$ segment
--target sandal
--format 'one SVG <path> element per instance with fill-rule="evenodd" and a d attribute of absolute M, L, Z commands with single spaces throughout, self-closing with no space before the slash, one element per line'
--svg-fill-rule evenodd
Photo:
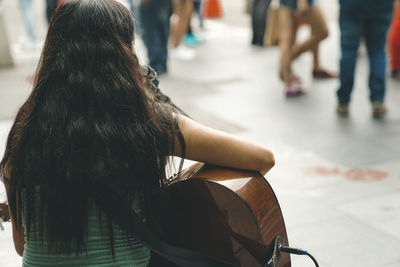
<path fill-rule="evenodd" d="M 314 78 L 319 79 L 325 79 L 334 78 L 338 78 L 338 74 L 337 73 L 328 71 L 324 69 L 321 69 L 317 70 L 313 70 L 312 74 Z"/>
<path fill-rule="evenodd" d="M 295 97 L 300 96 L 306 94 L 306 93 L 302 88 L 297 85 L 291 85 L 285 89 L 285 93 L 286 97 Z"/>

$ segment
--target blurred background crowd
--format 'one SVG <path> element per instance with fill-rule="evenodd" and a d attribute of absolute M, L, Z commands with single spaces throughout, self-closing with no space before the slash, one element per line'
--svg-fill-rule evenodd
<path fill-rule="evenodd" d="M 302 78 L 292 70 L 292 63 L 305 52 L 311 51 L 313 56 L 312 76 L 316 79 L 339 78 L 340 84 L 337 90 L 337 104 L 336 111 L 339 116 L 347 117 L 354 81 L 356 63 L 359 52 L 360 43 L 365 45 L 370 63 L 370 71 L 368 80 L 370 92 L 369 97 L 372 107 L 373 118 L 382 118 L 386 113 L 384 102 L 386 83 L 387 52 L 389 52 L 390 77 L 400 81 L 400 12 L 398 0 L 367 1 L 357 0 L 338 0 L 340 7 L 338 22 L 340 29 L 340 47 L 341 55 L 338 72 L 326 69 L 321 63 L 320 43 L 329 36 L 328 28 L 324 12 L 314 0 L 243 0 L 244 11 L 251 16 L 250 25 L 252 32 L 251 45 L 260 47 L 269 46 L 279 46 L 280 56 L 277 65 L 277 74 L 282 82 L 284 93 L 287 97 L 296 97 L 308 93 L 302 84 Z M 160 75 L 168 74 L 168 59 L 175 59 L 185 61 L 193 60 L 196 55 L 196 47 L 207 41 L 201 37 L 204 27 L 204 19 L 222 17 L 224 8 L 219 0 L 119 0 L 130 10 L 137 22 L 137 34 L 142 39 L 147 50 L 147 63 Z M 39 34 L 37 13 L 34 9 L 33 0 L 18 0 L 19 12 L 25 26 L 25 31 L 20 33 L 17 41 L 9 46 L 14 53 L 26 50 L 41 50 L 44 36 Z M 51 18 L 56 9 L 64 0 L 45 0 L 44 6 L 46 22 L 50 23 Z M 299 29 L 305 26 L 309 27 L 309 36 L 301 39 L 297 38 Z M 31 82 L 35 81 L 32 75 Z"/>

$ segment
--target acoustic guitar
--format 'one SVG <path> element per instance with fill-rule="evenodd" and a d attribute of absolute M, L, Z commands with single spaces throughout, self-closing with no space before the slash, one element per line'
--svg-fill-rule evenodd
<path fill-rule="evenodd" d="M 257 172 L 248 171 L 219 167 L 198 163 L 185 170 L 178 178 L 172 179 L 167 188 L 167 200 L 166 214 L 170 215 L 162 221 L 162 230 L 159 237 L 172 245 L 196 251 L 233 264 L 237 266 L 250 267 L 263 267 L 268 266 L 291 267 L 289 254 L 279 252 L 277 246 L 282 245 L 288 246 L 287 234 L 284 221 L 280 207 L 274 192 L 266 179 Z M 163 262 L 162 258 L 155 255 L 156 259 L 152 259 L 152 266 L 175 266 L 169 262 Z"/>
<path fill-rule="evenodd" d="M 160 238 L 173 245 L 196 251 L 231 263 L 237 266 L 250 267 L 291 267 L 290 254 L 280 254 L 277 245 L 288 245 L 287 235 L 284 221 L 280 207 L 274 192 L 265 178 L 256 172 L 219 167 L 198 163 L 185 170 L 178 176 L 172 179 L 166 190 L 167 205 L 164 212 L 170 216 L 162 221 L 162 229 L 158 229 Z M 175 265 L 158 256 L 154 253 L 150 265 L 167 267 Z M 10 220 L 7 204 L 0 203 L 0 217 L 5 221 Z"/>

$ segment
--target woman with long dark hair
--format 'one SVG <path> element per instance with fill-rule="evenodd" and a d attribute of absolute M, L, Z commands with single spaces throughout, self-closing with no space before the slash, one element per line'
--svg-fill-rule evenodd
<path fill-rule="evenodd" d="M 136 240 L 132 220 L 134 211 L 148 222 L 152 220 L 151 212 L 156 204 L 153 199 L 165 186 L 167 165 L 169 156 L 176 156 L 219 165 L 259 171 L 264 175 L 274 164 L 274 157 L 269 150 L 199 124 L 180 114 L 177 109 L 160 101 L 143 75 L 133 48 L 134 28 L 131 14 L 124 6 L 113 0 L 68 0 L 57 9 L 52 19 L 37 71 L 37 80 L 29 97 L 20 109 L 9 134 L 5 153 L 1 163 L 1 174 L 6 186 L 13 226 L 14 241 L 18 253 L 23 256 L 23 266 L 147 266 L 150 255 L 149 250 Z"/>

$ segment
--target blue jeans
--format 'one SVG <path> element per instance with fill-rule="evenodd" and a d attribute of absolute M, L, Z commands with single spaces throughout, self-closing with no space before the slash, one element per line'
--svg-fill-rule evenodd
<path fill-rule="evenodd" d="M 252 44 L 257 45 L 263 46 L 264 42 L 264 36 L 266 28 L 267 14 L 269 6 L 270 6 L 271 0 L 253 0 L 252 4 L 251 13 L 251 20 L 253 37 L 252 38 Z"/>
<path fill-rule="evenodd" d="M 172 4 L 171 0 L 150 0 L 149 2 L 141 3 L 139 7 L 141 34 L 143 40 L 146 47 L 149 61 L 149 65 L 159 73 L 163 73 L 167 72 L 168 43 L 170 24 L 170 19 L 172 8 Z"/>
<path fill-rule="evenodd" d="M 58 0 L 46 0 L 46 14 L 47 22 L 50 23 L 52 17 L 57 7 L 57 4 Z"/>
<path fill-rule="evenodd" d="M 385 93 L 386 57 L 385 49 L 386 39 L 386 34 L 391 22 L 391 13 L 379 14 L 379 12 L 360 12 L 354 11 L 350 12 L 342 7 L 340 10 L 339 21 L 341 33 L 341 46 L 340 73 L 340 86 L 337 92 L 338 100 L 340 104 L 348 104 L 351 99 L 351 94 L 354 82 L 354 76 L 357 58 L 357 54 L 361 37 L 364 37 L 368 53 L 370 68 L 369 78 L 370 102 L 383 102 Z"/>
<path fill-rule="evenodd" d="M 37 35 L 34 22 L 34 17 L 32 5 L 32 0 L 19 0 L 20 10 L 21 8 L 21 13 L 23 17 L 27 31 L 28 34 L 31 40 L 33 41 L 37 39 Z"/>

